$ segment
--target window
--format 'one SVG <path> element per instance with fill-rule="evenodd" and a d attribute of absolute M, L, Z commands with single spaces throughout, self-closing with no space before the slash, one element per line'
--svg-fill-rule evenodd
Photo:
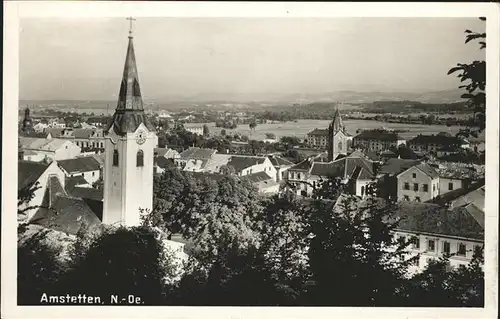
<path fill-rule="evenodd" d="M 445 241 L 444 243 L 443 241 L 443 253 L 446 254 L 450 254 L 450 243 Z"/>
<path fill-rule="evenodd" d="M 419 187 L 418 188 L 418 183 L 414 183 L 413 185 L 413 189 L 414 191 L 418 191 Z"/>
<path fill-rule="evenodd" d="M 416 249 L 420 249 L 420 238 L 416 236 L 413 236 L 411 241 L 413 245 L 413 248 Z"/>
<path fill-rule="evenodd" d="M 405 181 L 403 189 L 405 190 L 409 190 L 410 188 L 409 184 L 410 183 L 406 182 Z"/>
<path fill-rule="evenodd" d="M 427 251 L 435 251 L 435 241 L 433 240 L 428 240 L 427 245 Z"/>
<path fill-rule="evenodd" d="M 408 195 L 404 195 L 404 199 L 405 201 L 409 201 L 410 200 Z"/>
<path fill-rule="evenodd" d="M 136 166 L 139 167 L 143 167 L 144 165 L 144 154 L 142 150 L 140 150 L 137 152 L 136 159 Z"/>
<path fill-rule="evenodd" d="M 424 192 L 428 192 L 428 184 L 423 184 L 423 190 Z"/>
<path fill-rule="evenodd" d="M 94 177 L 95 176 L 95 172 L 92 172 L 92 176 Z"/>
<path fill-rule="evenodd" d="M 118 150 L 114 150 L 113 155 L 113 166 L 118 166 L 119 164 L 119 157 Z"/>
<path fill-rule="evenodd" d="M 301 177 L 300 173 L 297 173 L 297 179 L 301 179 Z"/>
<path fill-rule="evenodd" d="M 464 243 L 460 243 L 458 244 L 458 248 L 457 255 L 460 256 L 465 256 L 466 254 L 466 245 Z"/>
<path fill-rule="evenodd" d="M 437 185 L 433 184 L 433 191 L 436 191 L 436 186 Z"/>
<path fill-rule="evenodd" d="M 361 186 L 361 196 L 364 196 L 365 188 L 364 186 Z"/>
<path fill-rule="evenodd" d="M 448 190 L 451 190 L 449 191 L 453 190 L 453 183 L 448 183 Z"/>
<path fill-rule="evenodd" d="M 284 170 L 282 173 L 281 171 L 281 176 L 283 180 L 285 175 L 285 174 Z"/>
<path fill-rule="evenodd" d="M 415 201 L 417 202 L 421 202 L 421 198 L 417 196 L 416 198 L 415 196 Z"/>
<path fill-rule="evenodd" d="M 413 173 L 412 176 L 412 178 L 416 178 L 416 173 Z"/>

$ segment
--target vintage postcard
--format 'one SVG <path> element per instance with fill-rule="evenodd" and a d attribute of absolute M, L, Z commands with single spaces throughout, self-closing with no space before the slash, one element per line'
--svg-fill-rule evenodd
<path fill-rule="evenodd" d="M 2 313 L 5 318 L 153 317 L 192 318 L 316 317 L 497 318 L 498 297 L 498 230 L 499 8 L 498 4 L 382 3 L 351 3 L 33 2 L 5 3 L 2 182 Z M 17 197 L 10 184 L 18 184 Z"/>

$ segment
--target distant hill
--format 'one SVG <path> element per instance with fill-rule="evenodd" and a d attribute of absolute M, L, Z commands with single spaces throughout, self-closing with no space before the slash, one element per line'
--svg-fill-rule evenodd
<path fill-rule="evenodd" d="M 288 95 L 266 94 L 258 97 L 240 94 L 229 94 L 223 99 L 214 97 L 210 99 L 206 95 L 184 96 L 175 96 L 158 99 L 145 99 L 145 108 L 155 110 L 162 109 L 175 111 L 185 109 L 203 109 L 207 107 L 220 110 L 238 109 L 245 110 L 256 110 L 264 108 L 304 105 L 319 103 L 334 103 L 341 100 L 347 104 L 356 104 L 365 105 L 381 101 L 388 102 L 392 101 L 397 102 L 409 101 L 434 104 L 446 104 L 464 101 L 460 97 L 463 91 L 456 89 L 449 90 L 417 93 L 411 92 L 368 92 L 346 91 L 336 91 L 331 93 L 311 94 L 292 94 Z M 116 100 L 102 101 L 58 100 L 20 100 L 20 107 L 28 105 L 33 107 L 40 106 L 45 108 L 50 107 L 61 109 L 80 109 L 101 111 L 114 110 L 116 104 Z"/>

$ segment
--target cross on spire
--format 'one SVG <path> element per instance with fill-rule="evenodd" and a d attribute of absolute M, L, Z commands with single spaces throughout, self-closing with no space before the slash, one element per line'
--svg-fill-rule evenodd
<path fill-rule="evenodd" d="M 129 17 L 125 19 L 129 20 L 129 33 L 130 37 L 132 35 L 133 21 L 136 21 L 136 19 L 132 17 Z"/>

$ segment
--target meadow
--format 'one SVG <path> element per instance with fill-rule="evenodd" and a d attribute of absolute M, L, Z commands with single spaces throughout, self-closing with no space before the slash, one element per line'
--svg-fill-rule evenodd
<path fill-rule="evenodd" d="M 307 133 L 316 128 L 323 129 L 328 128 L 330 120 L 298 120 L 295 122 L 289 122 L 274 124 L 258 124 L 254 131 L 250 130 L 249 125 L 239 125 L 235 130 L 226 129 L 226 134 L 238 134 L 247 135 L 250 139 L 261 140 L 266 138 L 266 133 L 274 133 L 277 139 L 283 136 L 295 136 L 301 138 L 305 138 Z M 393 123 L 387 123 L 369 120 L 345 120 L 344 123 L 348 132 L 353 135 L 357 135 L 356 131 L 359 129 L 365 130 L 382 128 L 409 131 L 399 133 L 404 139 L 410 139 L 420 134 L 435 134 L 441 132 L 447 132 L 451 134 L 456 134 L 460 128 L 459 126 L 432 125 Z M 184 127 L 198 127 L 206 124 L 209 128 L 210 134 L 220 134 L 221 128 L 215 127 L 215 123 L 186 123 Z"/>

